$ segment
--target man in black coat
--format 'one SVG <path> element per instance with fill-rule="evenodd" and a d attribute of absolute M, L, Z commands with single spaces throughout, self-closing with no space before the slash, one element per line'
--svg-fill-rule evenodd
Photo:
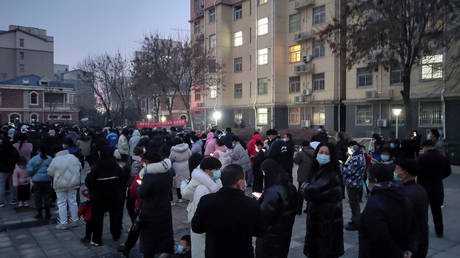
<path fill-rule="evenodd" d="M 268 158 L 270 158 L 276 160 L 281 166 L 287 174 L 292 184 L 293 180 L 292 171 L 293 163 L 294 145 L 291 139 L 289 143 L 285 137 L 283 140 L 276 138 L 275 138 L 270 146 L 268 153 Z"/>
<path fill-rule="evenodd" d="M 417 233 L 417 249 L 411 258 L 421 258 L 426 257 L 428 248 L 428 197 L 424 188 L 416 183 L 415 179 L 418 174 L 417 163 L 416 161 L 408 159 L 397 159 L 395 162 L 396 166 L 395 171 L 398 177 L 404 185 L 405 196 L 412 202 L 414 210 Z"/>
<path fill-rule="evenodd" d="M 437 150 L 433 141 L 427 140 L 422 144 L 423 148 L 423 153 L 418 160 L 420 171 L 417 182 L 424 187 L 428 195 L 429 202 L 431 209 L 437 237 L 443 237 L 443 223 L 441 206 L 442 206 L 444 199 L 443 179 L 447 177 L 451 174 L 451 168 L 449 160 L 438 150 Z"/>
<path fill-rule="evenodd" d="M 396 258 L 409 256 L 417 250 L 415 218 L 413 212 L 413 208 L 411 203 L 405 195 L 403 186 L 401 184 L 393 183 L 393 172 L 382 164 L 377 163 L 370 167 L 368 174 L 368 185 L 371 191 L 371 194 L 363 211 L 361 217 L 359 232 L 359 258 Z"/>
<path fill-rule="evenodd" d="M 244 191 L 246 184 L 242 167 L 236 164 L 231 164 L 224 168 L 221 177 L 223 187 L 216 193 L 209 194 L 202 197 L 199 203 L 191 223 L 193 232 L 200 234 L 206 232 L 206 245 L 205 254 L 206 258 L 254 258 L 254 253 L 252 243 L 252 236 L 261 236 L 263 232 L 263 225 L 259 208 L 257 201 L 244 195 Z"/>

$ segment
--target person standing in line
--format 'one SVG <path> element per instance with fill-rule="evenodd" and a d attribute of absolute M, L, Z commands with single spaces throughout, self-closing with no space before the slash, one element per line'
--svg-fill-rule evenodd
<path fill-rule="evenodd" d="M 252 159 L 253 165 L 253 169 L 254 179 L 253 192 L 257 192 L 259 193 L 263 192 L 264 186 L 264 176 L 262 171 L 261 170 L 261 166 L 263 162 L 265 159 L 265 151 L 263 142 L 258 140 L 255 144 L 256 148 L 256 153 L 259 153 Z"/>
<path fill-rule="evenodd" d="M 267 159 L 262 164 L 262 170 L 265 175 L 265 184 L 266 188 L 259 200 L 262 219 L 267 230 L 262 236 L 257 238 L 256 245 L 256 258 L 287 258 L 291 241 L 292 231 L 295 219 L 297 208 L 297 190 L 289 180 L 288 176 L 278 163 L 271 159 Z"/>
<path fill-rule="evenodd" d="M 298 201 L 297 214 L 300 215 L 302 214 L 303 203 L 304 201 L 301 191 L 301 187 L 304 182 L 311 183 L 314 176 L 313 174 L 315 157 L 315 150 L 310 146 L 310 142 L 308 140 L 304 140 L 301 145 L 302 145 L 302 149 L 294 155 L 294 163 L 298 164 L 297 176 L 298 186 Z"/>
<path fill-rule="evenodd" d="M 311 183 L 305 182 L 302 186 L 301 190 L 306 201 L 309 203 L 307 207 L 307 228 L 304 250 L 305 255 L 313 258 L 320 257 L 337 258 L 344 254 L 343 227 L 342 190 L 340 183 L 340 173 L 335 148 L 331 143 L 324 142 L 319 144 L 316 150 L 316 156 L 314 177 Z"/>
<path fill-rule="evenodd" d="M 27 171 L 33 183 L 33 189 L 35 204 L 37 211 L 37 215 L 34 217 L 38 219 L 43 219 L 42 210 L 45 209 L 45 214 L 47 220 L 51 218 L 50 210 L 51 202 L 51 195 L 52 191 L 51 182 L 51 177 L 47 174 L 47 170 L 52 160 L 52 158 L 46 154 L 46 148 L 44 145 L 40 145 L 38 154 L 29 160 L 27 167 Z"/>
<path fill-rule="evenodd" d="M 0 157 L 2 157 L 0 160 L 0 208 L 5 207 L 6 199 L 5 193 L 6 191 L 5 187 L 6 187 L 7 182 L 10 187 L 10 199 L 12 205 L 16 204 L 14 197 L 14 187 L 12 184 L 12 176 L 16 163 L 19 159 L 19 155 L 15 148 L 11 145 L 6 135 L 0 135 Z"/>
<path fill-rule="evenodd" d="M 405 196 L 404 187 L 400 184 L 393 182 L 394 177 L 393 172 L 388 169 L 385 165 L 378 163 L 373 165 L 369 168 L 367 185 L 372 192 L 361 215 L 361 222 L 359 230 L 359 258 L 371 258 L 410 257 L 417 250 L 415 216 L 411 201 Z"/>
<path fill-rule="evenodd" d="M 33 151 L 33 144 L 28 142 L 27 135 L 28 134 L 20 134 L 17 142 L 14 144 L 13 145 L 16 149 L 18 151 L 19 155 L 25 157 L 27 161 L 29 161 L 31 157 L 31 155 Z"/>
<path fill-rule="evenodd" d="M 440 134 L 438 130 L 433 128 L 430 131 L 427 135 L 427 140 L 431 140 L 433 143 L 435 148 L 444 156 L 446 156 L 446 149 L 444 143 L 440 138 Z"/>
<path fill-rule="evenodd" d="M 118 150 L 122 157 L 121 160 L 125 162 L 128 162 L 128 158 L 130 154 L 130 149 L 128 137 L 129 137 L 129 130 L 126 128 L 124 128 L 118 140 L 117 147 Z"/>
<path fill-rule="evenodd" d="M 110 133 L 108 135 L 107 133 L 106 140 L 107 140 L 109 145 L 111 148 L 115 148 L 117 146 L 118 142 L 118 136 L 115 129 L 110 129 Z"/>
<path fill-rule="evenodd" d="M 444 232 L 443 227 L 443 220 L 441 207 L 444 201 L 444 193 L 443 180 L 451 174 L 451 169 L 450 162 L 435 146 L 434 141 L 428 140 L 423 142 L 422 146 L 423 148 L 423 154 L 419 156 L 418 163 L 420 171 L 417 180 L 418 183 L 424 187 L 428 195 L 428 198 L 431 209 L 436 234 L 438 237 L 442 237 Z"/>
<path fill-rule="evenodd" d="M 17 206 L 18 208 L 25 207 L 29 207 L 29 203 L 28 202 L 30 199 L 30 178 L 27 174 L 26 168 L 27 164 L 27 162 L 26 157 L 23 156 L 22 155 L 17 163 L 13 173 L 13 185 L 17 190 L 17 196 L 18 202 Z"/>
<path fill-rule="evenodd" d="M 429 241 L 428 240 L 429 235 L 428 226 L 428 197 L 424 188 L 415 181 L 418 174 L 417 162 L 414 160 L 396 159 L 395 179 L 404 185 L 404 193 L 413 204 L 417 233 L 417 250 L 413 253 L 412 258 L 424 258 L 427 254 Z"/>
<path fill-rule="evenodd" d="M 129 140 L 129 148 L 130 156 L 134 156 L 134 150 L 137 146 L 141 138 L 141 136 L 139 130 L 135 129 L 137 130 L 134 130 L 130 139 Z"/>
<path fill-rule="evenodd" d="M 245 196 L 244 191 L 246 187 L 245 176 L 243 168 L 236 164 L 231 164 L 223 169 L 221 176 L 223 187 L 217 193 L 213 193 L 203 196 L 199 202 L 191 223 L 192 231 L 199 234 L 206 233 L 206 241 L 205 258 L 213 258 L 217 257 L 222 258 L 254 258 L 254 252 L 252 242 L 252 236 L 261 237 L 264 231 L 259 205 L 255 199 Z"/>
<path fill-rule="evenodd" d="M 176 174 L 174 178 L 174 186 L 176 190 L 177 196 L 177 203 L 183 203 L 184 201 L 181 194 L 180 188 L 182 180 L 188 178 L 190 174 L 189 168 L 188 161 L 192 153 L 189 148 L 188 144 L 183 142 L 182 138 L 176 138 L 174 141 L 174 145 L 171 150 L 169 157 L 172 163 L 173 168 Z"/>
<path fill-rule="evenodd" d="M 359 226 L 360 214 L 360 201 L 362 193 L 362 186 L 366 163 L 364 155 L 360 148 L 358 143 L 354 141 L 351 141 L 348 148 L 349 157 L 345 163 L 341 164 L 341 169 L 343 177 L 343 181 L 345 186 L 349 201 L 350 207 L 352 212 L 352 216 L 351 220 L 346 227 L 346 230 L 353 231 L 358 230 Z"/>
<path fill-rule="evenodd" d="M 233 136 L 232 143 L 232 150 L 230 154 L 231 159 L 232 159 L 231 163 L 233 164 L 237 164 L 241 166 L 245 172 L 245 176 L 246 174 L 248 179 L 247 185 L 248 183 L 248 186 L 252 187 L 254 179 L 252 168 L 250 164 L 249 156 L 246 150 L 245 150 L 241 144 L 240 140 L 237 136 Z"/>

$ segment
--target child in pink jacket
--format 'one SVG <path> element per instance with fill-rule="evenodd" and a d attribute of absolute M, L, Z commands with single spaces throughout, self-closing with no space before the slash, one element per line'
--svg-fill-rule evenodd
<path fill-rule="evenodd" d="M 26 170 L 27 162 L 26 158 L 23 156 L 21 156 L 18 162 L 15 167 L 13 174 L 13 184 L 17 189 L 18 204 L 17 206 L 18 208 L 23 207 L 27 207 L 29 206 L 28 202 L 30 198 L 30 178 L 28 175 Z"/>

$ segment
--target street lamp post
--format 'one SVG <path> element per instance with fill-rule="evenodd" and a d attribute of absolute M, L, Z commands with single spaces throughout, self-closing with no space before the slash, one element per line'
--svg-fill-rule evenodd
<path fill-rule="evenodd" d="M 216 123 L 216 127 L 218 124 L 218 119 L 219 121 L 222 117 L 222 113 L 219 111 L 214 111 L 213 116 L 214 119 Z"/>
<path fill-rule="evenodd" d="M 400 138 L 399 137 L 399 117 L 402 111 L 402 109 L 398 108 L 396 108 L 392 110 L 394 115 L 395 115 L 396 119 L 396 139 Z"/>

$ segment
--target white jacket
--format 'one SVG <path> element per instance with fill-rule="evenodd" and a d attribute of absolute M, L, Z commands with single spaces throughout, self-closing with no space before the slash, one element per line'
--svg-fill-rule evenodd
<path fill-rule="evenodd" d="M 80 188 L 80 178 L 81 164 L 79 160 L 72 154 L 65 150 L 57 153 L 55 157 L 52 161 L 47 170 L 49 176 L 53 177 L 53 187 L 56 192 L 65 191 Z"/>
<path fill-rule="evenodd" d="M 129 145 L 127 137 L 122 134 L 123 135 L 120 135 L 117 146 L 117 148 L 120 153 L 121 154 L 125 155 L 129 155 Z"/>
<path fill-rule="evenodd" d="M 163 159 L 161 162 L 153 163 L 148 164 L 148 165 L 140 170 L 139 175 L 139 176 L 142 180 L 144 176 L 146 174 L 155 174 L 164 173 L 170 170 L 172 166 L 171 163 L 172 162 L 168 159 Z"/>

